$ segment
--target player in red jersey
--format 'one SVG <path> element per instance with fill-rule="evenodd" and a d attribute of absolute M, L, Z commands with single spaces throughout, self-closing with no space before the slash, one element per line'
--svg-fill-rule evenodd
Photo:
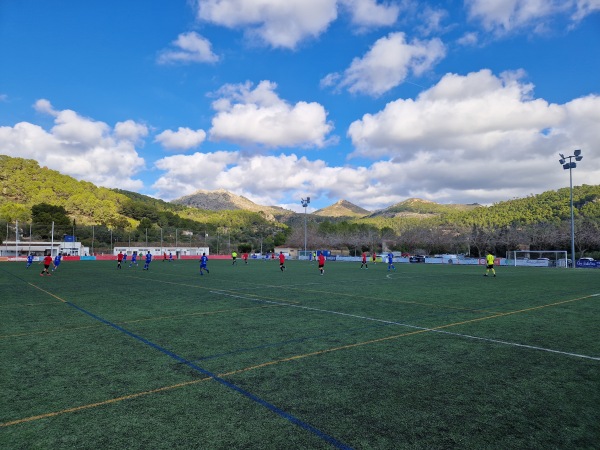
<path fill-rule="evenodd" d="M 46 255 L 43 260 L 44 268 L 41 273 L 40 276 L 43 276 L 45 271 L 46 275 L 50 276 L 52 274 L 49 272 L 49 268 L 52 263 L 53 259 L 52 256 L 48 255 Z"/>
<path fill-rule="evenodd" d="M 282 272 L 286 269 L 285 264 L 285 256 L 282 251 L 281 253 L 280 251 L 279 258 L 280 265 L 280 269 Z"/>
<path fill-rule="evenodd" d="M 325 257 L 323 253 L 320 253 L 318 257 L 318 266 L 321 275 L 325 275 L 324 274 Z"/>

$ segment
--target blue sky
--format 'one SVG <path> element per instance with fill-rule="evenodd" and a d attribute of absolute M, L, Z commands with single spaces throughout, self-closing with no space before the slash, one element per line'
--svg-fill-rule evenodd
<path fill-rule="evenodd" d="M 300 199 L 310 195 L 312 211 L 344 199 L 373 211 L 413 197 L 444 203 L 491 203 L 568 186 L 569 178 L 558 162 L 559 154 L 582 148 L 584 157 L 573 174 L 575 184 L 600 184 L 600 0 L 475 0 L 430 2 L 406 0 L 321 0 L 71 1 L 1 0 L 0 6 L 0 154 L 34 159 L 44 166 L 101 186 L 122 188 L 169 200 L 203 190 L 225 189 L 265 205 L 277 205 L 303 212 Z"/>

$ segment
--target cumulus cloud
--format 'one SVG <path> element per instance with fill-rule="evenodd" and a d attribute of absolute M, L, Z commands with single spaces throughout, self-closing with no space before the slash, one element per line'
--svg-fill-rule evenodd
<path fill-rule="evenodd" d="M 437 38 L 423 41 L 416 39 L 409 43 L 406 41 L 405 34 L 401 32 L 394 32 L 376 41 L 369 51 L 361 58 L 355 58 L 348 69 L 342 75 L 328 74 L 320 83 L 326 86 L 331 85 L 340 80 L 337 85 L 338 89 L 346 88 L 349 92 L 366 94 L 376 96 L 383 94 L 403 82 L 410 72 L 418 76 L 429 70 L 446 55 L 445 45 Z"/>
<path fill-rule="evenodd" d="M 81 116 L 72 110 L 55 110 L 48 100 L 40 99 L 34 105 L 35 110 L 54 117 L 54 125 L 49 131 L 39 126 L 26 122 L 20 122 L 13 126 L 0 126 L 0 147 L 3 153 L 10 156 L 35 159 L 42 165 L 79 179 L 85 180 L 101 186 L 129 189 L 140 189 L 143 184 L 132 177 L 144 166 L 144 161 L 137 152 L 134 144 L 148 133 L 145 126 L 132 121 L 118 122 L 113 129 L 106 123 Z"/>
<path fill-rule="evenodd" d="M 323 160 L 313 160 L 293 154 L 263 155 L 252 155 L 242 152 L 215 152 L 213 153 L 196 153 L 192 155 L 180 155 L 163 158 L 156 163 L 156 168 L 166 171 L 153 186 L 161 198 L 174 199 L 201 189 L 209 190 L 224 189 L 246 197 L 259 204 L 286 206 L 290 199 L 298 200 L 309 193 L 322 197 L 326 196 L 335 199 L 352 197 L 356 201 L 367 203 L 381 199 L 370 184 L 370 172 L 366 168 L 330 167 Z"/>
<path fill-rule="evenodd" d="M 384 160 L 373 164 L 373 170 L 378 169 L 377 181 L 406 190 L 401 186 L 410 186 L 414 195 L 438 201 L 468 197 L 481 199 L 483 203 L 523 195 L 529 188 L 532 192 L 559 187 L 562 173 L 556 168 L 558 152 L 571 148 L 593 148 L 600 137 L 600 130 L 591 124 L 600 118 L 600 97 L 592 96 L 576 99 L 563 105 L 549 103 L 542 99 L 533 99 L 533 86 L 523 81 L 524 74 L 519 72 L 495 76 L 488 69 L 466 75 L 447 74 L 438 84 L 423 93 L 416 99 L 401 99 L 388 103 L 383 110 L 375 114 L 365 114 L 362 119 L 352 123 L 348 131 L 356 149 L 353 155 Z M 591 184 L 600 174 L 598 164 L 583 169 L 578 175 Z"/>
<path fill-rule="evenodd" d="M 172 150 L 187 150 L 199 146 L 206 138 L 206 132 L 201 129 L 195 130 L 185 127 L 179 127 L 177 131 L 166 130 L 159 134 L 155 138 L 155 142 L 159 142 L 165 149 Z"/>
<path fill-rule="evenodd" d="M 349 127 L 348 134 L 356 148 L 350 160 L 373 161 L 367 165 L 332 165 L 322 160 L 282 153 L 270 155 L 232 152 L 199 153 L 162 158 L 155 166 L 165 172 L 154 186 L 159 197 L 171 199 L 202 189 L 226 189 L 264 205 L 277 205 L 301 210 L 299 199 L 308 195 L 323 202 L 345 199 L 370 210 L 382 208 L 413 196 L 442 203 L 490 203 L 567 186 L 568 180 L 558 162 L 558 153 L 582 148 L 586 157 L 577 170 L 577 184 L 596 184 L 600 176 L 600 162 L 590 156 L 600 138 L 600 96 L 591 95 L 575 99 L 564 104 L 554 104 L 535 97 L 533 85 L 525 80 L 525 73 L 517 71 L 494 75 L 489 69 L 464 75 L 447 74 L 437 84 L 414 99 L 399 99 L 389 103 L 378 113 L 364 116 Z M 236 100 L 253 98 L 256 103 L 274 105 L 281 101 L 267 85 L 261 90 L 231 88 L 231 92 L 221 100 L 226 110 L 231 110 Z"/>
<path fill-rule="evenodd" d="M 397 21 L 400 10 L 398 5 L 391 3 L 378 4 L 376 0 L 341 0 L 340 2 L 348 11 L 351 15 L 351 22 L 362 29 L 383 26 L 391 26 Z"/>
<path fill-rule="evenodd" d="M 157 61 L 160 64 L 191 63 L 213 63 L 219 60 L 218 56 L 212 52 L 210 41 L 195 32 L 181 33 L 176 40 L 172 44 L 176 49 L 163 50 L 158 56 Z"/>
<path fill-rule="evenodd" d="M 327 120 L 327 113 L 322 105 L 314 102 L 309 103 L 302 101 L 292 105 L 281 99 L 275 91 L 277 85 L 269 81 L 262 81 L 254 89 L 251 83 L 224 86 L 217 94 L 219 98 L 213 102 L 213 107 L 217 112 L 212 121 L 210 136 L 212 140 L 225 140 L 238 143 L 271 147 L 287 147 L 291 146 L 314 147 L 324 147 L 327 143 L 327 136 L 334 127 Z"/>
<path fill-rule="evenodd" d="M 338 10 L 343 9 L 349 13 L 351 22 L 358 32 L 377 27 L 394 25 L 401 9 L 394 1 L 377 2 L 376 0 L 214 0 L 196 0 L 197 19 L 230 28 L 244 30 L 247 38 L 275 48 L 295 49 L 302 41 L 316 38 L 326 31 L 330 24 L 338 18 Z"/>
<path fill-rule="evenodd" d="M 600 10 L 600 0 L 513 0 L 509 1 L 501 0 L 465 0 L 465 6 L 470 19 L 481 22 L 484 28 L 497 34 L 503 34 L 524 29 L 536 31 L 544 31 L 548 26 L 546 22 L 553 19 L 562 19 L 569 18 L 573 22 L 577 22 L 588 15 Z"/>
<path fill-rule="evenodd" d="M 114 128 L 114 134 L 118 139 L 135 143 L 141 142 L 148 134 L 148 128 L 143 124 L 137 123 L 132 120 L 127 120 L 123 122 L 117 122 Z"/>
<path fill-rule="evenodd" d="M 295 48 L 300 41 L 309 38 L 315 38 L 325 31 L 331 22 L 337 18 L 337 0 L 203 0 L 197 2 L 197 15 L 198 19 L 234 29 L 243 28 L 249 38 L 255 38 L 275 48 Z"/>
<path fill-rule="evenodd" d="M 429 151 L 438 148 L 495 151 L 520 134 L 518 142 L 522 144 L 527 136 L 534 140 L 540 138 L 540 131 L 558 125 L 564 116 L 564 109 L 540 99 L 531 99 L 532 86 L 519 80 L 520 74 L 506 74 L 502 77 L 496 77 L 487 69 L 464 76 L 448 73 L 437 85 L 420 94 L 416 100 L 401 99 L 388 103 L 382 111 L 374 115 L 366 114 L 362 119 L 351 124 L 348 133 L 356 148 L 356 154 L 375 156 L 398 156 L 408 151 Z M 523 150 L 511 145 L 518 152 Z"/>

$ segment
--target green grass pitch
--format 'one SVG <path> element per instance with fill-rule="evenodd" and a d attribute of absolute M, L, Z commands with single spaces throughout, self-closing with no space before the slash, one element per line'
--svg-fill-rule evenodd
<path fill-rule="evenodd" d="M 394 272 L 381 263 L 362 270 L 359 263 L 327 262 L 324 276 L 320 276 L 315 262 L 289 260 L 283 273 L 276 261 L 237 262 L 209 260 L 210 273 L 200 277 L 198 261 L 157 262 L 144 272 L 141 267 L 116 270 L 116 262 L 64 262 L 52 276 L 40 277 L 40 264 L 25 270 L 25 263 L 0 264 L 0 340 L 1 358 L 0 449 L 310 449 L 343 448 L 372 449 L 594 449 L 600 440 L 600 270 L 497 267 L 497 278 L 483 277 L 484 267 L 398 263 Z"/>

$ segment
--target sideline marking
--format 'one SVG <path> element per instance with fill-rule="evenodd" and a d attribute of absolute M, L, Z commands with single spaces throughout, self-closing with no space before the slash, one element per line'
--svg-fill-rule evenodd
<path fill-rule="evenodd" d="M 350 447 L 306 422 L 281 409 L 273 404 L 242 388 L 218 375 L 211 372 L 205 369 L 175 353 L 151 341 L 120 326 L 90 312 L 74 303 L 65 300 L 39 287 L 29 283 L 29 284 L 43 292 L 59 300 L 65 304 L 98 321 L 134 339 L 139 341 L 202 374 L 222 385 L 252 400 L 258 404 L 270 410 L 283 418 L 322 439 L 337 448 L 344 449 L 352 449 Z M 0 428 L 6 425 L 0 424 Z"/>

